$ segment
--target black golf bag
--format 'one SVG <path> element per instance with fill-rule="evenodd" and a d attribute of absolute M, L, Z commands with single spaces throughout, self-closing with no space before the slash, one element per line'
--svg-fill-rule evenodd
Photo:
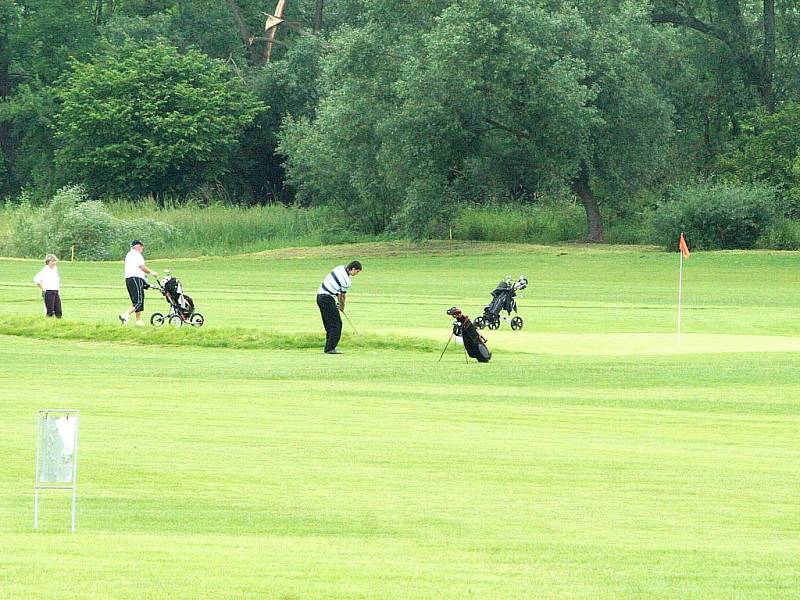
<path fill-rule="evenodd" d="M 454 307 L 446 312 L 456 320 L 453 326 L 453 334 L 462 338 L 463 344 L 466 352 L 468 356 L 475 359 L 479 362 L 488 362 L 491 358 L 492 354 L 486 345 L 486 340 L 483 336 L 479 334 L 475 326 L 467 315 L 462 314 L 458 308 Z"/>
<path fill-rule="evenodd" d="M 475 326 L 479 329 L 486 327 L 490 329 L 498 329 L 501 320 L 510 320 L 506 317 L 501 317 L 501 311 L 506 311 L 509 317 L 513 311 L 517 313 L 516 292 L 527 287 L 528 281 L 523 275 L 515 283 L 509 275 L 500 282 L 491 293 L 492 299 L 490 303 L 484 307 L 483 315 L 475 319 Z M 522 317 L 516 316 L 510 319 L 511 328 L 515 330 L 521 329 L 523 325 Z"/>
<path fill-rule="evenodd" d="M 171 277 L 163 282 L 164 295 L 167 300 L 173 309 L 184 318 L 187 318 L 193 314 L 194 310 L 194 304 L 191 297 L 183 293 L 182 286 L 179 280 L 174 277 Z"/>

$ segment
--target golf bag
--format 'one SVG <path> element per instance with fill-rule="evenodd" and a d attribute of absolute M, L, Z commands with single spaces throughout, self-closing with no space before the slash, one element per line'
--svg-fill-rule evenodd
<path fill-rule="evenodd" d="M 178 279 L 173 276 L 161 283 L 164 289 L 164 295 L 167 300 L 175 311 L 184 318 L 188 318 L 194 311 L 194 304 L 191 297 L 183 293 L 182 285 Z"/>
<path fill-rule="evenodd" d="M 492 354 L 486 345 L 486 339 L 478 333 L 477 329 L 468 316 L 463 314 L 457 307 L 453 307 L 446 312 L 453 317 L 455 321 L 453 328 L 453 333 L 462 338 L 463 344 L 466 352 L 468 356 L 475 359 L 479 362 L 488 362 L 491 358 Z"/>
<path fill-rule="evenodd" d="M 475 326 L 479 329 L 486 327 L 490 329 L 499 329 L 501 319 L 509 321 L 508 317 L 501 317 L 501 311 L 506 311 L 509 317 L 512 312 L 517 312 L 516 294 L 518 290 L 526 289 L 528 282 L 522 274 L 515 283 L 510 276 L 506 276 L 495 288 L 491 293 L 492 299 L 490 303 L 484 307 L 483 315 L 475 319 Z M 510 319 L 510 324 L 513 330 L 521 329 L 523 325 L 522 317 L 516 316 Z"/>

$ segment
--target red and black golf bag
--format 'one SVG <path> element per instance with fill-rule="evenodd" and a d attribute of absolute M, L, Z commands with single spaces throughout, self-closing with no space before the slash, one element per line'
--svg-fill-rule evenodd
<path fill-rule="evenodd" d="M 454 325 L 454 334 L 462 337 L 464 347 L 468 356 L 475 359 L 479 362 L 488 362 L 491 358 L 492 354 L 486 345 L 486 339 L 480 335 L 472 322 L 467 315 L 464 315 L 456 306 L 447 311 L 447 314 L 452 316 L 456 322 Z"/>

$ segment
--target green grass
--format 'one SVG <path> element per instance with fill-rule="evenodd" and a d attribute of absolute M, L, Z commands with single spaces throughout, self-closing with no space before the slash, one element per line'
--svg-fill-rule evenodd
<path fill-rule="evenodd" d="M 207 318 L 203 330 L 136 330 L 112 325 L 125 300 L 120 264 L 62 264 L 64 322 L 45 322 L 31 278 L 39 263 L 0 259 L 0 516 L 0 598 L 478 598 L 589 597 L 790 598 L 800 586 L 800 487 L 799 278 L 796 253 L 696 253 L 686 265 L 684 337 L 674 340 L 677 257 L 644 249 L 427 244 L 420 248 L 397 243 L 282 251 L 246 257 L 154 262 L 155 268 L 172 267 Z M 82 410 L 77 533 L 68 534 L 68 498 L 51 493 L 44 500 L 41 532 L 31 530 L 35 410 L 58 405 Z M 487 365 L 466 362 L 453 343 L 440 363 L 436 360 L 450 333 L 445 308 L 457 303 L 475 315 L 500 277 L 525 272 L 532 285 L 518 297 L 525 329 L 485 332 L 495 356 Z M 355 280 L 347 311 L 362 334 L 346 333 L 339 358 L 322 355 L 314 291 L 326 269 L 350 258 L 361 258 L 366 268 Z M 148 297 L 147 314 L 165 305 L 157 294 Z"/>

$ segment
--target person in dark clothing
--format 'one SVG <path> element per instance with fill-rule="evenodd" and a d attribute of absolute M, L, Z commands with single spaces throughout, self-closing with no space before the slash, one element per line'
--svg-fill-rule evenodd
<path fill-rule="evenodd" d="M 358 260 L 350 262 L 347 266 L 341 265 L 334 268 L 324 279 L 317 292 L 317 304 L 319 308 L 326 334 L 326 342 L 324 350 L 325 354 L 342 354 L 337 348 L 342 332 L 342 321 L 339 312 L 344 312 L 346 296 L 351 284 L 351 278 L 361 272 L 362 266 Z"/>

